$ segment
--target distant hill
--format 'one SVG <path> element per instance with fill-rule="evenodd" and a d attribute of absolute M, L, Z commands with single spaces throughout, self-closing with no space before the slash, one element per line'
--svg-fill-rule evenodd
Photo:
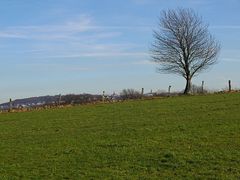
<path fill-rule="evenodd" d="M 29 107 L 33 107 L 45 105 L 50 104 L 55 104 L 60 102 L 62 104 L 68 104 L 72 103 L 75 104 L 75 103 L 79 104 L 84 103 L 101 100 L 102 96 L 100 95 L 82 94 L 77 95 L 73 94 L 69 94 L 67 95 L 62 95 L 64 96 L 58 95 L 51 96 L 47 95 L 48 96 L 33 97 L 21 99 L 17 99 L 12 101 L 12 108 Z M 10 103 L 8 102 L 6 103 L 0 104 L 0 109 L 3 110 L 9 109 Z"/>
<path fill-rule="evenodd" d="M 48 96 L 33 97 L 21 99 L 17 99 L 12 101 L 12 104 L 13 108 L 18 108 L 20 106 L 25 107 L 29 107 L 33 106 L 46 104 L 55 102 L 59 99 L 59 95 L 51 96 L 48 95 Z M 0 109 L 5 109 L 9 108 L 9 102 L 1 104 L 0 105 Z"/>

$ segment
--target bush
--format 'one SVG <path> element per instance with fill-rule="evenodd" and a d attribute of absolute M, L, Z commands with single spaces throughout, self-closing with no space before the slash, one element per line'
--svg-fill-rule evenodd
<path fill-rule="evenodd" d="M 120 96 L 123 100 L 128 99 L 138 99 L 142 97 L 142 96 L 140 92 L 133 89 L 123 89 L 121 93 L 120 92 Z"/>
<path fill-rule="evenodd" d="M 202 90 L 202 87 L 197 85 L 192 84 L 191 87 L 190 93 L 193 94 L 197 94 L 206 93 L 209 92 L 205 89 Z"/>
<path fill-rule="evenodd" d="M 102 96 L 100 95 L 82 94 L 77 95 L 73 94 L 67 94 L 69 95 L 62 96 L 62 102 L 65 102 L 62 104 L 79 104 L 92 103 L 98 101 L 100 101 L 102 98 Z"/>

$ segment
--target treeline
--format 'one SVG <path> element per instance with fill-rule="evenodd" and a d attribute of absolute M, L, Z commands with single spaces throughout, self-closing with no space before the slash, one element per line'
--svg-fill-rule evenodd
<path fill-rule="evenodd" d="M 84 104 L 94 102 L 101 101 L 102 99 L 102 95 L 98 95 L 86 94 L 81 94 L 77 95 L 73 94 L 67 94 L 69 95 L 65 95 L 58 98 L 60 98 L 59 104 Z"/>
<path fill-rule="evenodd" d="M 34 109 L 42 109 L 58 107 L 62 107 L 70 105 L 93 104 L 99 103 L 118 102 L 134 99 L 151 99 L 157 97 L 162 97 L 179 96 L 183 95 L 183 91 L 171 91 L 172 86 L 169 86 L 168 91 L 161 91 L 159 90 L 155 92 L 151 91 L 146 93 L 143 87 L 140 91 L 133 89 L 124 89 L 118 94 L 115 93 L 106 95 L 104 91 L 102 95 L 84 94 L 73 94 L 49 96 L 35 97 L 22 99 L 18 99 L 13 101 L 11 99 L 8 103 L 0 104 L 0 112 L 13 111 L 28 111 Z M 221 91 L 211 91 L 203 88 L 203 84 L 200 86 L 192 84 L 190 94 L 194 95 L 199 94 L 219 93 L 232 92 L 239 92 L 238 90 L 234 90 L 227 88 Z"/>

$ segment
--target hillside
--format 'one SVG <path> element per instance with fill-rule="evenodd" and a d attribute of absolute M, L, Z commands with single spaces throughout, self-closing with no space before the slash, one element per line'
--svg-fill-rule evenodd
<path fill-rule="evenodd" d="M 60 103 L 63 104 L 84 104 L 84 103 L 97 101 L 102 99 L 102 96 L 100 95 L 86 94 L 69 94 L 65 95 L 44 96 L 36 97 L 32 97 L 28 98 L 18 99 L 12 101 L 12 108 L 19 109 L 19 107 L 37 107 L 45 105 L 56 104 Z M 6 103 L 4 103 L 0 104 L 0 110 L 8 110 L 9 108 L 10 103 L 8 102 Z"/>
<path fill-rule="evenodd" d="M 91 179 L 102 179 L 106 178 L 131 179 L 141 178 L 146 179 L 172 178 L 232 179 L 240 179 L 240 94 L 222 94 L 218 95 L 167 98 L 163 99 L 130 101 L 121 103 L 78 106 L 69 108 L 35 111 L 23 113 L 14 113 L 0 114 L 0 179 L 78 179 L 82 178 Z"/>

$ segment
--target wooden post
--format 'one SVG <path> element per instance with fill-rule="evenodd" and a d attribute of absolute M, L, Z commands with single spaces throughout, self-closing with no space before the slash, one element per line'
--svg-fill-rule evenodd
<path fill-rule="evenodd" d="M 202 81 L 202 93 L 204 93 L 204 81 Z"/>
<path fill-rule="evenodd" d="M 169 86 L 168 89 L 168 96 L 170 96 L 171 92 L 171 86 Z"/>
<path fill-rule="evenodd" d="M 231 80 L 228 81 L 229 87 L 229 92 L 233 91 L 232 90 Z"/>
<path fill-rule="evenodd" d="M 103 91 L 102 98 L 103 103 L 105 99 L 105 91 Z"/>
<path fill-rule="evenodd" d="M 141 93 L 142 97 L 144 93 L 144 88 L 142 88 Z"/>
<path fill-rule="evenodd" d="M 9 104 L 9 112 L 13 111 L 12 110 L 12 99 L 10 97 Z"/>
<path fill-rule="evenodd" d="M 58 106 L 59 105 L 61 104 L 61 94 L 59 94 Z"/>

